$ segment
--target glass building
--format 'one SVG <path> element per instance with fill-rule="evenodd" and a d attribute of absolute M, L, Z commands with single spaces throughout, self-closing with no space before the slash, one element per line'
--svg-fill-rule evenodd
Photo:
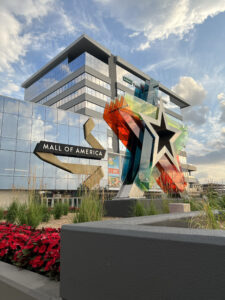
<path fill-rule="evenodd" d="M 24 102 L 0 95 L 0 190 L 9 190 L 13 188 L 27 189 L 31 177 L 35 176 L 36 180 L 35 187 L 40 190 L 75 191 L 84 180 L 84 175 L 74 175 L 55 167 L 41 160 L 33 154 L 34 148 L 39 141 L 44 140 L 52 142 L 82 146 L 88 146 L 83 134 L 83 126 L 89 117 L 94 118 L 95 126 L 93 133 L 96 138 L 107 151 L 104 159 L 99 161 L 94 160 L 69 157 L 60 157 L 66 162 L 71 162 L 83 164 L 98 164 L 103 167 L 104 177 L 99 184 L 109 189 L 120 189 L 121 172 L 126 149 L 109 128 L 102 117 L 105 105 L 111 99 L 127 93 L 157 106 L 160 99 L 163 99 L 166 109 L 166 114 L 182 123 L 182 109 L 190 105 L 183 99 L 154 79 L 118 56 L 113 55 L 110 51 L 86 35 L 82 35 L 74 42 L 23 83 L 25 91 Z M 180 159 L 190 189 L 196 181 L 190 173 L 197 169 L 186 162 L 186 154 L 184 151 Z"/>

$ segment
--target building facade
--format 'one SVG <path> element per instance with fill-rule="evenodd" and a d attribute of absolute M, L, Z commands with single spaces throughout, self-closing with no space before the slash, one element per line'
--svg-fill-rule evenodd
<path fill-rule="evenodd" d="M 35 176 L 37 189 L 52 190 L 75 190 L 84 181 L 84 175 L 71 174 L 42 161 L 33 154 L 34 146 L 41 140 L 74 145 L 87 146 L 87 142 L 84 137 L 83 125 L 90 117 L 94 119 L 95 127 L 92 132 L 107 151 L 104 159 L 98 162 L 104 170 L 104 176 L 101 180 L 100 185 L 109 189 L 119 189 L 121 182 L 121 172 L 126 149 L 103 119 L 104 106 L 112 99 L 128 94 L 158 106 L 160 99 L 163 99 L 166 114 L 178 122 L 182 122 L 182 109 L 190 105 L 189 103 L 155 80 L 118 56 L 113 55 L 110 51 L 86 35 L 83 35 L 55 57 L 42 68 L 25 81 L 21 86 L 25 88 L 24 101 L 20 101 L 2 96 L 0 100 L 0 133 L 1 137 L 0 144 L 0 189 L 5 190 L 13 188 L 28 189 L 30 177 Z M 188 185 L 187 190 L 191 190 L 195 182 L 195 178 L 190 174 L 197 169 L 188 163 L 185 151 L 180 154 L 180 162 Z M 95 160 L 70 157 L 63 157 L 64 161 L 88 164 L 96 164 Z"/>

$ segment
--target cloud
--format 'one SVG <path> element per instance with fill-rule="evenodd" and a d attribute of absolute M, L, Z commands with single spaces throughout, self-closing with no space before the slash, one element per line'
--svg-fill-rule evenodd
<path fill-rule="evenodd" d="M 143 0 L 137 5 L 137 0 L 126 0 L 122 1 L 118 0 L 95 0 L 99 5 L 100 9 L 104 9 L 104 12 L 121 23 L 126 28 L 134 32 L 143 33 L 146 41 L 139 45 L 138 50 L 144 50 L 150 47 L 150 45 L 154 40 L 166 39 L 172 34 L 181 38 L 192 29 L 193 29 L 196 24 L 201 24 L 209 17 L 213 17 L 221 12 L 225 11 L 225 4 L 224 0 L 213 1 L 209 0 L 201 0 L 197 1 L 193 0 L 160 0 L 162 1 L 154 0 Z"/>
<path fill-rule="evenodd" d="M 32 20 L 36 18 L 38 19 L 46 15 L 51 9 L 51 5 L 53 2 L 53 0 L 28 0 L 18 1 L 2 0 L 0 6 L 0 38 L 1 42 L 0 53 L 0 72 L 7 71 L 5 70 L 12 72 L 13 70 L 11 64 L 19 61 L 20 57 L 26 54 L 28 45 L 30 45 L 32 41 L 30 33 L 24 33 L 24 29 L 27 24 L 31 23 Z"/>
<path fill-rule="evenodd" d="M 180 77 L 179 81 L 176 85 L 172 87 L 172 90 L 179 95 L 189 102 L 192 105 L 190 106 L 194 106 L 202 104 L 205 98 L 207 93 L 206 91 L 201 84 L 201 83 L 196 82 L 192 77 L 182 76 L 184 77 Z"/>
<path fill-rule="evenodd" d="M 189 102 L 191 106 L 182 110 L 183 115 L 185 123 L 186 122 L 191 122 L 194 124 L 199 125 L 206 122 L 208 111 L 209 111 L 208 107 L 203 104 L 207 94 L 207 92 L 201 84 L 193 79 L 192 77 L 182 76 L 184 77 L 180 77 L 179 81 L 176 85 L 172 87 L 172 90 L 180 96 Z"/>
<path fill-rule="evenodd" d="M 225 94 L 224 93 L 220 93 L 217 95 L 217 99 L 220 100 L 225 100 Z"/>
<path fill-rule="evenodd" d="M 225 163 L 224 161 L 217 165 L 211 164 L 196 164 L 198 172 L 195 175 L 199 180 L 202 183 L 207 183 L 211 182 L 218 183 L 225 183 L 225 178 L 224 173 L 225 167 Z"/>
<path fill-rule="evenodd" d="M 219 105 L 221 113 L 220 117 L 220 121 L 221 123 L 225 123 L 225 95 L 224 93 L 220 93 L 217 96 L 218 101 L 219 99 Z"/>

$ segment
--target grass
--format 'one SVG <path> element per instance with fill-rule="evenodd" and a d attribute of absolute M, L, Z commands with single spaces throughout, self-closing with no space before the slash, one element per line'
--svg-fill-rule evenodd
<path fill-rule="evenodd" d="M 57 203 L 54 205 L 53 212 L 54 219 L 60 219 L 62 217 L 63 213 L 63 204 L 59 202 L 60 203 Z"/>
<path fill-rule="evenodd" d="M 4 218 L 4 212 L 3 208 L 0 207 L 0 220 L 3 220 Z"/>
<path fill-rule="evenodd" d="M 103 203 L 99 198 L 99 197 L 96 192 L 92 191 L 88 192 L 87 192 L 82 196 L 81 201 L 81 205 L 79 209 L 79 212 L 75 214 L 74 220 L 74 223 L 78 223 L 96 221 L 102 220 L 104 214 Z"/>
<path fill-rule="evenodd" d="M 151 201 L 149 206 L 147 207 L 145 207 L 143 203 L 140 201 L 136 201 L 136 202 L 133 207 L 132 210 L 131 215 L 134 216 L 141 216 L 154 215 L 158 214 L 157 210 L 156 209 L 153 201 Z"/>
<path fill-rule="evenodd" d="M 6 217 L 6 221 L 9 223 L 15 223 L 16 221 L 18 210 L 18 205 L 16 201 L 13 201 L 8 208 Z"/>

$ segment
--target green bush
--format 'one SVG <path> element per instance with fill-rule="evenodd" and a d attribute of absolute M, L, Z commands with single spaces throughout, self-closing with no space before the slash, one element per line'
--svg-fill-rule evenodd
<path fill-rule="evenodd" d="M 63 213 L 63 207 L 62 203 L 57 203 L 54 205 L 53 212 L 54 219 L 60 219 L 62 217 Z"/>
<path fill-rule="evenodd" d="M 0 207 L 0 220 L 3 220 L 4 216 L 4 212 L 3 208 Z"/>
<path fill-rule="evenodd" d="M 144 203 L 139 202 L 141 201 L 136 201 L 135 205 L 133 206 L 132 215 L 133 216 L 146 216 L 147 214 L 147 212 L 143 204 Z"/>
<path fill-rule="evenodd" d="M 152 200 L 148 209 L 148 215 L 156 215 L 157 214 L 157 210 L 156 209 L 153 201 Z"/>
<path fill-rule="evenodd" d="M 29 204 L 23 204 L 19 205 L 17 215 L 17 222 L 19 225 L 23 225 L 25 224 L 32 227 L 32 228 L 36 228 L 42 221 L 43 216 L 42 207 L 39 203 L 31 202 L 27 203 Z"/>
<path fill-rule="evenodd" d="M 69 204 L 67 203 L 63 203 L 63 215 L 67 215 L 69 211 Z"/>
<path fill-rule="evenodd" d="M 26 224 L 27 226 L 27 204 L 20 204 L 18 207 L 17 218 L 17 222 L 19 225 L 23 225 Z"/>
<path fill-rule="evenodd" d="M 82 196 L 81 203 L 79 210 L 79 212 L 75 214 L 74 221 L 74 223 L 78 223 L 95 221 L 102 220 L 102 218 L 104 214 L 103 204 L 96 193 L 94 192 L 89 192 Z"/>
<path fill-rule="evenodd" d="M 42 204 L 44 205 L 41 205 L 42 217 L 42 222 L 48 222 L 50 220 L 51 214 L 50 210 L 49 209 L 46 205 Z"/>
<path fill-rule="evenodd" d="M 18 209 L 18 205 L 15 201 L 11 203 L 11 204 L 8 208 L 8 209 L 6 217 L 6 221 L 9 223 L 15 223 L 17 217 Z"/>

